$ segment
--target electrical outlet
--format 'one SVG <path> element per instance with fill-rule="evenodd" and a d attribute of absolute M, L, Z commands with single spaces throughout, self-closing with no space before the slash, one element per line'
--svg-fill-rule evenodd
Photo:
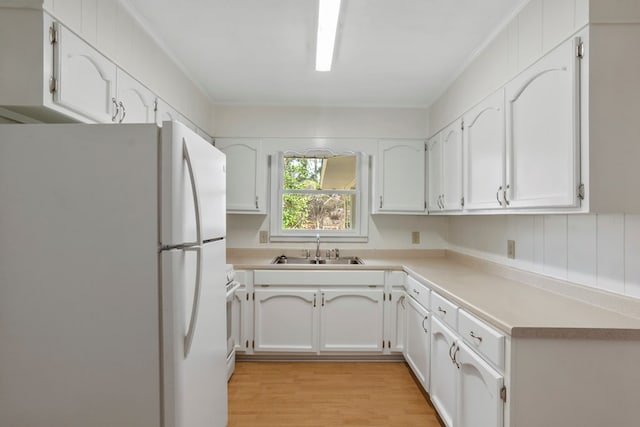
<path fill-rule="evenodd" d="M 508 240 L 507 243 L 507 255 L 509 259 L 515 259 L 515 240 Z"/>
<path fill-rule="evenodd" d="M 259 243 L 268 243 L 269 235 L 267 230 L 261 230 L 259 233 Z"/>
<path fill-rule="evenodd" d="M 411 240 L 412 244 L 419 244 L 420 242 L 420 232 L 418 231 L 413 231 L 411 234 Z"/>

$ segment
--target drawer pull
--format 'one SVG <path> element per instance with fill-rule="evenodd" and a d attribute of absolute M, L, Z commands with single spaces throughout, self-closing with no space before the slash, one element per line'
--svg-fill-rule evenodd
<path fill-rule="evenodd" d="M 425 316 L 422 322 L 422 326 L 425 333 L 428 333 L 428 331 L 426 327 L 425 326 L 425 322 L 428 318 L 428 316 Z"/>
<path fill-rule="evenodd" d="M 419 295 L 419 291 L 415 289 L 412 289 L 412 290 L 415 294 Z"/>
<path fill-rule="evenodd" d="M 446 315 L 447 311 L 441 307 L 439 305 L 438 307 L 438 311 L 442 313 L 444 314 L 442 315 Z"/>
<path fill-rule="evenodd" d="M 469 334 L 472 338 L 476 339 L 480 342 L 482 342 L 483 338 L 482 337 L 475 334 L 474 331 L 470 331 Z"/>
<path fill-rule="evenodd" d="M 454 358 L 452 354 L 452 352 L 455 346 L 455 340 L 450 347 L 449 352 L 449 356 L 453 364 L 454 362 L 455 364 Z"/>

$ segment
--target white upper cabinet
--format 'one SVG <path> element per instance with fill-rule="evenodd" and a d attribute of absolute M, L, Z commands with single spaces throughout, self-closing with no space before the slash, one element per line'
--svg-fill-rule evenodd
<path fill-rule="evenodd" d="M 506 85 L 507 145 L 508 149 L 506 190 L 504 203 L 513 208 L 531 208 L 574 207 L 579 206 L 578 190 L 580 173 L 579 162 L 579 78 L 580 68 L 577 53 L 579 39 L 570 39 L 548 54 Z"/>
<path fill-rule="evenodd" d="M 116 96 L 116 65 L 66 28 L 58 23 L 54 23 L 55 34 L 54 53 L 54 78 L 52 82 L 53 102 L 93 121 L 104 123 L 114 121 L 117 103 Z"/>
<path fill-rule="evenodd" d="M 378 150 L 373 207 L 373 213 L 407 213 L 412 214 L 425 212 L 425 146 L 424 141 L 410 140 L 387 140 L 378 142 Z"/>
<path fill-rule="evenodd" d="M 430 212 L 443 210 L 443 206 L 441 202 L 442 192 L 442 153 L 441 134 L 439 133 L 427 141 L 428 163 L 428 209 Z"/>
<path fill-rule="evenodd" d="M 462 179 L 462 120 L 458 119 L 429 140 L 427 144 L 429 171 L 429 192 L 428 201 L 429 211 L 454 211 L 461 210 L 463 206 Z"/>
<path fill-rule="evenodd" d="M 263 153 L 261 141 L 246 139 L 222 139 L 216 139 L 216 146 L 227 155 L 227 213 L 233 213 L 266 214 L 267 202 L 267 177 L 266 166 L 267 158 Z"/>
<path fill-rule="evenodd" d="M 469 210 L 482 209 L 498 209 L 504 206 L 502 198 L 505 185 L 505 131 L 504 108 L 504 90 L 500 89 L 466 113 L 463 117 L 464 128 L 463 132 L 464 158 L 464 193 L 465 209 Z"/>
<path fill-rule="evenodd" d="M 154 123 L 155 119 L 155 96 L 151 91 L 124 71 L 118 69 L 117 74 L 117 106 L 118 110 L 117 119 L 118 123 Z"/>
<path fill-rule="evenodd" d="M 155 99 L 156 104 L 155 121 L 160 127 L 164 121 L 180 121 L 181 116 L 177 110 L 176 110 L 159 97 Z"/>

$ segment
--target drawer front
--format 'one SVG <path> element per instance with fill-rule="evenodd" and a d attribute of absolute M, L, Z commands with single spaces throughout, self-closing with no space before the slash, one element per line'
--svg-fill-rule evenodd
<path fill-rule="evenodd" d="M 458 314 L 458 332 L 471 347 L 484 356 L 498 368 L 504 369 L 504 348 L 505 336 L 470 314 L 461 309 Z"/>
<path fill-rule="evenodd" d="M 457 315 L 458 307 L 436 293 L 432 291 L 431 298 L 431 307 L 432 315 L 446 323 L 449 326 L 455 330 L 457 330 Z"/>
<path fill-rule="evenodd" d="M 429 309 L 430 305 L 430 295 L 431 291 L 427 287 L 410 276 L 407 276 L 407 294 L 413 298 L 419 303 L 426 309 Z"/>
<path fill-rule="evenodd" d="M 384 285 L 384 271 L 349 271 L 333 270 L 329 271 L 307 270 L 256 270 L 254 273 L 254 285 L 295 285 L 334 286 L 357 285 L 380 286 Z"/>

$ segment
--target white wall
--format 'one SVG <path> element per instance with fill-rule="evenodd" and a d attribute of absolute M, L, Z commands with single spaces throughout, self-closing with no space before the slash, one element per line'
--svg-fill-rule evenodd
<path fill-rule="evenodd" d="M 214 136 L 219 137 L 253 137 L 272 138 L 264 143 L 266 151 L 278 151 L 277 138 L 298 138 L 302 141 L 317 144 L 320 137 L 330 144 L 333 139 L 352 139 L 348 142 L 353 149 L 370 154 L 376 153 L 376 138 L 408 138 L 425 139 L 427 132 L 427 110 L 421 109 L 365 108 L 292 107 L 243 106 L 218 106 L 213 109 Z M 327 243 L 328 247 L 350 248 L 431 249 L 441 249 L 446 247 L 446 235 L 448 231 L 448 219 L 422 216 L 369 215 L 369 243 Z M 287 243 L 259 244 L 259 230 L 269 230 L 268 217 L 257 215 L 229 215 L 227 224 L 228 246 L 234 248 L 305 248 L 314 246 L 310 243 Z M 411 244 L 411 231 L 421 231 L 421 244 Z M 291 140 L 284 143 L 289 147 Z"/>
<path fill-rule="evenodd" d="M 604 290 L 640 298 L 640 215 L 609 214 L 605 215 L 507 215 L 450 217 L 449 248 L 471 255 L 530 271 Z M 516 240 L 516 258 L 512 260 L 506 257 L 507 240 Z"/>

